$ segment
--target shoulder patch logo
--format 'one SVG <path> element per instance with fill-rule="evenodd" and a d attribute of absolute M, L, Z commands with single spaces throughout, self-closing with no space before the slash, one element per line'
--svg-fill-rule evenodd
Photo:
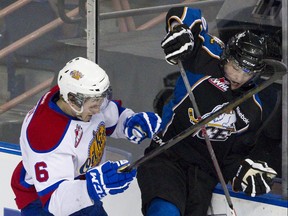
<path fill-rule="evenodd" d="M 227 91 L 229 87 L 229 83 L 224 79 L 226 78 L 209 78 L 209 80 L 208 81 L 213 85 L 223 92 Z"/>
<path fill-rule="evenodd" d="M 77 124 L 76 127 L 75 131 L 74 129 L 75 135 L 75 142 L 74 147 L 77 148 L 79 144 L 83 134 L 83 130 L 81 126 Z"/>

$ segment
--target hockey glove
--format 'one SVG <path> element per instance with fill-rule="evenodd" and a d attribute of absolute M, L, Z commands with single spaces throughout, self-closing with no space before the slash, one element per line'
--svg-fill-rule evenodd
<path fill-rule="evenodd" d="M 192 33 L 188 26 L 184 24 L 176 26 L 175 26 L 172 31 L 168 32 L 168 33 L 165 37 L 161 43 L 161 47 L 164 49 L 165 57 L 166 61 L 170 64 L 174 65 L 178 64 L 178 59 L 182 60 L 186 57 L 185 56 L 191 53 L 193 49 L 194 45 L 194 38 Z"/>
<path fill-rule="evenodd" d="M 125 135 L 130 141 L 138 144 L 147 137 L 151 139 L 153 135 L 159 131 L 161 125 L 161 121 L 162 121 L 158 114 L 156 114 L 152 112 L 141 112 L 133 115 L 127 119 L 124 125 L 124 131 Z"/>
<path fill-rule="evenodd" d="M 273 183 L 272 179 L 276 177 L 277 174 L 275 170 L 269 167 L 268 166 L 266 162 L 259 161 L 255 162 L 254 162 L 250 159 L 245 159 L 240 165 L 240 166 L 235 177 L 233 178 L 232 187 L 235 192 L 241 191 L 245 192 L 249 196 L 253 197 L 267 193 L 269 193 L 273 184 Z"/>
<path fill-rule="evenodd" d="M 135 169 L 130 172 L 119 172 L 118 169 L 123 166 L 128 165 L 128 160 L 120 160 L 114 162 L 108 161 L 101 165 L 91 169 L 86 173 L 87 188 L 89 196 L 95 201 L 100 200 L 108 194 L 112 195 L 116 194 L 121 193 L 128 188 L 130 183 L 136 175 L 136 171 Z"/>

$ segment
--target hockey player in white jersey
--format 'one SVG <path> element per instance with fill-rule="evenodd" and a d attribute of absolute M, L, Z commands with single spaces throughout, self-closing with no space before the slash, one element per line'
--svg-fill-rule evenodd
<path fill-rule="evenodd" d="M 134 113 L 131 109 L 125 108 L 118 102 L 111 100 L 111 89 L 108 76 L 105 71 L 93 62 L 81 57 L 77 57 L 69 62 L 58 74 L 58 84 L 49 91 L 39 100 L 37 104 L 26 116 L 23 122 L 20 138 L 20 144 L 23 159 L 15 169 L 11 181 L 11 185 L 16 197 L 15 201 L 22 215 L 56 215 L 60 216 L 71 215 L 107 215 L 102 205 L 101 199 L 107 195 L 113 195 L 125 191 L 136 174 L 136 170 L 126 173 L 117 172 L 120 167 L 129 164 L 126 160 L 114 161 L 105 161 L 105 154 L 106 136 L 117 138 L 128 138 L 131 142 L 139 143 L 147 137 L 151 138 L 160 128 L 161 120 L 157 114 L 150 112 Z"/>

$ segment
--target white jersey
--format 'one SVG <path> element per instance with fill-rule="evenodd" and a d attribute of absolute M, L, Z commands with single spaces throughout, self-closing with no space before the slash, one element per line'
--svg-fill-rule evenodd
<path fill-rule="evenodd" d="M 27 187 L 34 186 L 42 203 L 46 203 L 46 207 L 53 215 L 68 215 L 93 204 L 88 194 L 86 186 L 86 181 L 80 180 L 85 174 L 89 168 L 94 167 L 102 163 L 105 152 L 106 139 L 106 135 L 116 138 L 125 138 L 123 127 L 125 119 L 134 113 L 132 110 L 124 108 L 112 100 L 103 108 L 99 114 L 95 114 L 88 123 L 67 115 L 57 106 L 55 98 L 59 98 L 59 87 L 54 87 L 40 99 L 37 105 L 28 113 L 23 122 L 20 139 L 20 144 L 22 153 L 24 169 L 26 172 L 19 181 L 24 181 Z"/>

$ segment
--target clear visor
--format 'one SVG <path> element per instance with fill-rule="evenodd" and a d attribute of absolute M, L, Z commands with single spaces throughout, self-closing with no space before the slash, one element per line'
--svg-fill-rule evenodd
<path fill-rule="evenodd" d="M 73 99 L 70 99 L 76 106 L 74 109 L 76 112 L 81 113 L 85 110 L 101 109 L 107 106 L 112 97 L 112 89 L 110 86 L 107 90 L 100 95 L 93 96 L 89 95 L 84 95 L 80 93 L 77 93 L 75 96 L 73 93 Z"/>
<path fill-rule="evenodd" d="M 83 104 L 83 110 L 85 111 L 89 111 L 93 113 L 97 113 L 99 112 L 102 105 L 105 99 L 105 97 L 101 97 L 103 96 L 99 97 L 94 97 L 86 98 Z"/>
<path fill-rule="evenodd" d="M 240 65 L 238 61 L 234 58 L 230 58 L 226 60 L 228 61 L 226 62 L 232 62 L 233 66 L 234 68 L 235 66 L 235 69 L 243 71 L 245 74 L 250 76 L 254 75 L 257 71 L 249 69 Z"/>

